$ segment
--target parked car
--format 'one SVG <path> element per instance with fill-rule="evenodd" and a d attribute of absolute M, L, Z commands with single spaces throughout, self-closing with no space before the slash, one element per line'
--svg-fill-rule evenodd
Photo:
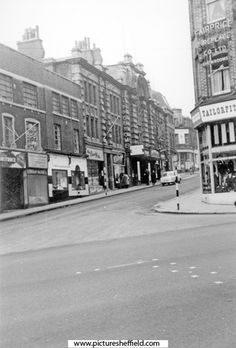
<path fill-rule="evenodd" d="M 165 171 L 167 172 L 163 172 L 162 176 L 160 180 L 160 181 L 162 185 L 163 186 L 167 184 L 167 185 L 171 184 L 175 184 L 176 180 L 176 176 L 178 179 L 179 184 L 181 182 L 181 178 L 180 174 L 177 173 L 177 171 Z"/>

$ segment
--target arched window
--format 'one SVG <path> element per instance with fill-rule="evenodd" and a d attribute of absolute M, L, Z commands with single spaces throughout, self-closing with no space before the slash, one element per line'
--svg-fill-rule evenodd
<path fill-rule="evenodd" d="M 36 120 L 28 118 L 29 119 L 25 119 L 25 133 L 26 143 L 25 147 L 27 150 L 36 151 L 40 151 L 42 150 L 41 145 L 41 140 L 40 123 Z"/>
<path fill-rule="evenodd" d="M 15 147 L 15 127 L 14 123 L 15 123 L 15 117 L 9 114 L 5 113 L 2 116 L 2 123 L 3 137 L 3 141 L 2 146 L 7 147 Z"/>

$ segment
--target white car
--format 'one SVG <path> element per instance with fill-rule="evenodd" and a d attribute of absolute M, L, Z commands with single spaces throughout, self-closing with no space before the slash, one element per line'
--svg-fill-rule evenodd
<path fill-rule="evenodd" d="M 181 181 L 181 176 L 176 172 L 178 171 L 165 171 L 167 172 L 163 172 L 162 176 L 160 180 L 160 181 L 162 185 L 163 186 L 167 184 L 167 185 L 171 184 L 175 184 L 176 182 L 176 176 L 178 179 L 178 183 L 182 182 Z"/>

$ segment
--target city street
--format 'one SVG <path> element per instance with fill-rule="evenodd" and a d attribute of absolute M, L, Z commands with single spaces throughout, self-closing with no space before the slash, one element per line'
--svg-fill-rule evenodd
<path fill-rule="evenodd" d="M 1 223 L 0 241 L 1 313 L 1 347 L 67 347 L 67 340 L 78 339 L 152 339 L 169 340 L 169 348 L 206 348 L 234 347 L 236 340 L 236 270 L 235 266 L 236 256 L 235 215 L 181 215 L 159 214 L 154 211 L 153 206 L 161 201 L 173 198 L 175 194 L 175 186 L 164 187 L 156 186 L 133 192 L 128 192 L 124 194 Z M 199 187 L 199 177 L 188 177 L 180 184 L 180 195 Z"/>

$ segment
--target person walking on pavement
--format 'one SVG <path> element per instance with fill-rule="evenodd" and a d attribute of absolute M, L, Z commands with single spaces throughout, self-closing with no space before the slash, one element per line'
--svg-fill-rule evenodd
<path fill-rule="evenodd" d="M 148 186 L 149 184 L 149 171 L 147 168 L 145 171 L 145 181 Z"/>
<path fill-rule="evenodd" d="M 156 174 L 154 170 L 153 170 L 151 174 L 151 180 L 153 185 L 155 185 L 156 181 Z"/>

